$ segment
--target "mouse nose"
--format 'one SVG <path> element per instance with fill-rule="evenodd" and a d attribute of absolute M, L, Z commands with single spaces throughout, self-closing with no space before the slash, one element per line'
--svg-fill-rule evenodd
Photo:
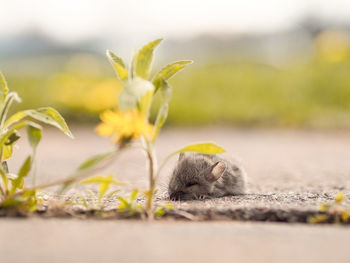
<path fill-rule="evenodd" d="M 178 191 L 176 192 L 175 192 L 170 195 L 170 199 L 175 201 L 183 199 L 180 197 L 183 197 L 185 193 L 182 191 Z"/>

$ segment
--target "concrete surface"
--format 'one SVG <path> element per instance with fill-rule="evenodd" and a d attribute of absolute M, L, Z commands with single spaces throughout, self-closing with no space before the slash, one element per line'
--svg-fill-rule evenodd
<path fill-rule="evenodd" d="M 263 207 L 309 209 L 317 209 L 321 203 L 331 201 L 337 192 L 343 192 L 348 197 L 347 202 L 350 206 L 350 132 L 329 132 L 274 130 L 237 130 L 229 128 L 193 128 L 181 129 L 166 129 L 162 134 L 157 144 L 157 151 L 159 163 L 170 153 L 190 143 L 208 141 L 213 141 L 225 148 L 228 155 L 233 156 L 241 161 L 248 174 L 248 189 L 249 195 L 245 196 L 228 197 L 197 202 L 178 202 L 174 204 L 183 207 L 199 206 L 206 207 Z M 71 140 L 53 129 L 44 131 L 44 138 L 38 150 L 37 163 L 38 182 L 46 182 L 69 175 L 83 160 L 95 154 L 106 152 L 114 148 L 109 139 L 98 137 L 93 131 L 93 127 L 73 127 L 72 131 L 77 139 Z M 145 168 L 145 157 L 141 151 L 137 149 L 127 151 L 120 156 L 115 165 L 106 170 L 103 174 L 113 173 L 117 179 L 128 182 L 142 188 L 147 186 L 147 172 Z M 177 158 L 173 158 L 164 170 L 158 184 L 160 198 L 166 198 L 167 184 L 168 177 Z M 24 138 L 15 152 L 16 159 L 9 163 L 10 168 L 18 166 L 30 151 Z M 72 192 L 86 189 L 87 185 L 76 185 Z"/>
<path fill-rule="evenodd" d="M 348 251 L 350 239 L 350 228 L 331 226 L 317 226 L 255 223 L 215 222 L 210 223 L 176 222 L 156 222 L 152 223 L 137 221 L 101 221 L 91 220 L 81 221 L 73 219 L 33 219 L 29 220 L 11 219 L 0 219 L 0 258 L 2 263 L 34 262 L 39 263 L 74 263 L 78 262 L 91 263 L 102 262 L 106 263 L 157 262 L 175 263 L 180 262 L 237 262 L 241 263 L 248 262 L 267 262 L 271 263 L 294 262 L 320 263 L 325 262 L 348 263 L 350 259 Z"/>
<path fill-rule="evenodd" d="M 314 226 L 297 224 L 247 223 L 231 222 L 153 222 L 59 219 L 12 219 L 0 218 L 0 263 L 25 262 L 201 262 L 350 262 L 350 257 L 347 250 L 350 243 L 350 228 L 331 225 Z M 317 209 L 320 204 L 331 200 L 337 192 L 344 192 L 348 200 L 350 196 L 350 132 L 283 131 L 279 130 L 238 130 L 227 128 L 212 128 L 196 129 L 169 129 L 163 133 L 157 145 L 158 154 L 160 161 L 169 153 L 189 143 L 201 141 L 214 141 L 228 150 L 228 153 L 239 158 L 248 171 L 250 195 L 194 202 L 178 202 L 174 205 L 183 208 L 200 207 L 229 207 L 260 207 L 310 209 Z M 53 130 L 46 130 L 42 144 L 39 147 L 37 169 L 39 182 L 45 182 L 67 175 L 84 159 L 94 154 L 108 151 L 112 146 L 108 139 L 100 138 L 92 132 L 91 127 L 83 128 L 72 128 L 77 140 L 71 141 Z M 130 150 L 120 157 L 117 163 L 106 172 L 112 171 L 118 179 L 127 181 L 142 187 L 148 183 L 144 168 L 144 157 L 141 152 Z M 167 177 L 175 160 L 173 160 L 164 171 L 160 184 L 160 198 L 165 197 Z M 14 155 L 23 159 L 29 151 L 27 144 L 22 143 Z M 15 167 L 19 164 L 18 159 L 10 162 L 10 168 Z M 82 186 L 77 186 L 72 191 L 82 191 Z"/>

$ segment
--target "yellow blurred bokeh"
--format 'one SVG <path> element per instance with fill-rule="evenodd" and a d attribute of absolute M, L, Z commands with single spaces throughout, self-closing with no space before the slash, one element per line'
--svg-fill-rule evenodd
<path fill-rule="evenodd" d="M 316 43 L 317 51 L 320 57 L 325 61 L 331 63 L 335 63 L 340 62 L 348 58 L 350 53 L 350 42 L 349 35 L 345 32 L 337 30 L 327 30 L 322 32 L 318 35 L 316 39 Z"/>

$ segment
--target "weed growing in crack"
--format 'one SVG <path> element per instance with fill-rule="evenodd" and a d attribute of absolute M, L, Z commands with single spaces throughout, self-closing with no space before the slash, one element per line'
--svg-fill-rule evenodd
<path fill-rule="evenodd" d="M 150 74 L 154 51 L 163 39 L 158 39 L 147 44 L 135 53 L 129 67 L 127 67 L 123 60 L 111 51 L 107 51 L 107 56 L 114 69 L 117 76 L 123 85 L 123 89 L 120 94 L 118 100 L 118 105 L 114 111 L 106 111 L 101 114 L 101 123 L 97 126 L 96 130 L 99 135 L 111 137 L 119 151 L 127 147 L 138 145 L 144 152 L 148 163 L 148 176 L 149 185 L 147 190 L 140 191 L 146 198 L 146 203 L 144 208 L 149 218 L 153 218 L 155 213 L 159 216 L 164 213 L 165 208 L 154 208 L 153 200 L 156 192 L 156 183 L 160 173 L 166 162 L 173 156 L 180 153 L 189 151 L 207 154 L 213 154 L 225 152 L 222 148 L 212 143 L 207 143 L 193 144 L 176 151 L 165 158 L 163 163 L 158 167 L 155 151 L 155 143 L 162 128 L 167 118 L 172 89 L 167 80 L 187 65 L 193 62 L 189 60 L 178 61 L 167 65 L 152 77 Z M 156 111 L 156 117 L 154 122 L 151 121 L 150 114 L 150 110 L 154 102 L 154 98 L 157 93 L 160 93 L 161 101 L 160 105 Z M 127 208 L 132 210 L 130 204 L 132 198 L 126 203 L 126 199 L 120 198 L 121 204 L 124 210 Z M 135 144 L 137 141 L 141 141 L 139 145 Z"/>
<path fill-rule="evenodd" d="M 345 199 L 345 195 L 342 193 L 338 193 L 335 197 L 333 202 L 331 203 L 327 203 L 321 204 L 320 209 L 320 213 L 317 214 L 308 218 L 308 222 L 311 223 L 330 223 L 332 222 L 340 224 L 341 223 L 350 223 L 350 208 L 345 208 L 343 204 L 342 204 Z"/>
<path fill-rule="evenodd" d="M 168 155 L 158 167 L 155 151 L 155 143 L 167 118 L 172 93 L 172 89 L 168 82 L 170 78 L 193 61 L 187 60 L 177 61 L 165 66 L 154 76 L 150 75 L 154 51 L 163 39 L 158 39 L 147 44 L 137 51 L 128 67 L 123 61 L 111 51 L 107 51 L 107 56 L 114 69 L 117 77 L 124 87 L 118 96 L 118 105 L 112 110 L 107 110 L 100 115 L 101 123 L 95 128 L 98 135 L 111 137 L 115 147 L 113 151 L 91 157 L 83 163 L 68 177 L 44 184 L 25 187 L 23 181 L 31 169 L 37 146 L 41 138 L 41 127 L 36 122 L 42 122 L 58 128 L 67 135 L 73 137 L 63 118 L 57 111 L 50 107 L 18 112 L 7 119 L 8 110 L 14 100 L 20 101 L 17 93 L 9 92 L 5 79 L 0 74 L 0 173 L 2 180 L 0 187 L 0 208 L 23 206 L 26 210 L 35 210 L 38 202 L 36 198 L 36 190 L 60 185 L 60 194 L 74 183 L 81 181 L 82 184 L 99 183 L 99 188 L 97 209 L 102 209 L 102 201 L 105 195 L 115 194 L 115 191 L 108 193 L 109 187 L 113 185 L 124 186 L 128 185 L 113 178 L 113 175 L 104 176 L 96 175 L 101 170 L 112 164 L 123 150 L 130 147 L 137 147 L 144 151 L 147 161 L 149 188 L 142 190 L 134 188 L 129 197 L 118 196 L 119 204 L 118 211 L 124 214 L 131 215 L 144 212 L 151 220 L 155 214 L 158 218 L 173 207 L 169 204 L 164 204 L 154 208 L 154 197 L 157 190 L 157 180 L 164 165 L 172 157 L 183 152 L 196 152 L 206 154 L 224 153 L 224 149 L 212 143 L 198 143 L 189 145 Z M 18 129 L 27 128 L 28 137 L 34 153 L 27 158 L 17 174 L 10 173 L 7 166 L 6 160 L 11 157 L 13 144 L 19 139 Z M 147 199 L 144 206 L 137 203 L 137 197 L 140 193 Z M 155 121 L 150 116 L 150 110 L 153 104 L 156 112 Z M 78 197 L 87 208 L 91 208 L 84 196 Z M 154 104 L 156 93 L 160 98 L 160 104 Z"/>
<path fill-rule="evenodd" d="M 34 165 L 37 147 L 42 137 L 42 127 L 39 123 L 47 124 L 56 127 L 69 137 L 74 138 L 63 118 L 55 109 L 48 107 L 19 111 L 8 117 L 10 108 L 14 102 L 21 102 L 19 95 L 15 92 L 11 92 L 3 75 L 0 72 L 0 173 L 1 177 L 0 186 L 0 208 L 15 208 L 27 210 L 35 210 L 40 200 L 36 197 L 37 189 L 35 185 L 35 172 L 33 175 L 33 186 L 29 188 L 24 184 L 24 180 L 30 173 Z M 11 172 L 7 161 L 13 156 L 13 148 L 15 144 L 21 137 L 19 130 L 26 128 L 27 135 L 29 143 L 32 148 L 32 152 L 24 161 L 17 173 Z"/>

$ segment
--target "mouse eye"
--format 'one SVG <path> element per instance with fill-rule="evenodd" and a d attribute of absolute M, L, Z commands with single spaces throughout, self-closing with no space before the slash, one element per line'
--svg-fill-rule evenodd
<path fill-rule="evenodd" d="M 186 184 L 186 187 L 190 187 L 198 184 L 194 182 L 190 182 Z"/>

